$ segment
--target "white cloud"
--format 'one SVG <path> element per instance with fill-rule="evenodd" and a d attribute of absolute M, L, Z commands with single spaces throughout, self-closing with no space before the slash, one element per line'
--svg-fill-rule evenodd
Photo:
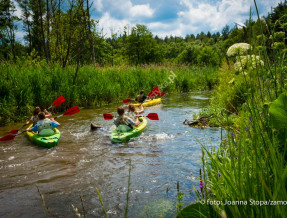
<path fill-rule="evenodd" d="M 118 33 L 116 32 L 122 33 L 125 26 L 132 26 L 132 24 L 126 19 L 120 20 L 112 18 L 109 13 L 106 12 L 100 19 L 99 22 L 99 27 L 101 30 L 102 28 L 105 36 L 106 34 L 106 37 L 110 37 L 111 36 L 111 32 L 114 33 Z"/>
<path fill-rule="evenodd" d="M 187 10 L 181 11 L 178 14 L 179 18 L 179 22 L 187 26 L 190 25 L 197 30 L 196 32 L 202 31 L 207 29 L 211 31 L 219 31 L 227 24 L 238 22 L 243 22 L 247 19 L 246 14 L 250 9 L 250 5 L 247 1 L 233 0 L 223 0 L 219 2 L 215 5 L 204 3 L 195 3 L 189 0 L 182 0 L 181 3 L 182 5 L 186 6 Z"/>
<path fill-rule="evenodd" d="M 19 18 L 21 18 L 22 14 L 23 16 L 23 11 L 21 9 L 19 5 L 16 1 L 12 1 L 14 5 L 16 10 L 13 14 Z"/>
<path fill-rule="evenodd" d="M 152 17 L 154 12 L 155 11 L 151 9 L 149 4 L 145 4 L 147 5 L 137 5 L 133 6 L 130 10 L 130 13 L 132 17 Z"/>
<path fill-rule="evenodd" d="M 102 11 L 103 9 L 103 5 L 102 0 L 94 0 L 94 6 L 97 11 Z"/>
<path fill-rule="evenodd" d="M 252 8 L 253 15 L 253 19 L 257 19 L 255 10 L 253 0 L 218 0 L 212 4 L 210 0 L 204 0 L 200 1 L 196 0 L 180 0 L 181 10 L 177 12 L 178 17 L 171 20 L 169 18 L 169 23 L 166 23 L 166 21 L 156 20 L 149 22 L 144 18 L 152 19 L 157 13 L 153 2 L 149 2 L 149 4 L 141 4 L 137 5 L 131 0 L 118 0 L 116 4 L 111 0 L 95 0 L 105 12 L 100 19 L 100 29 L 104 28 L 104 32 L 106 32 L 106 36 L 110 36 L 110 30 L 112 29 L 113 33 L 117 32 L 122 33 L 124 26 L 128 25 L 129 29 L 138 23 L 146 25 L 153 34 L 162 37 L 173 35 L 174 36 L 186 36 L 186 34 L 197 34 L 202 31 L 206 33 L 207 31 L 216 32 L 220 32 L 226 24 L 230 25 L 232 28 L 235 23 L 245 23 L 245 21 L 249 19 L 250 8 Z M 271 6 L 276 7 L 280 0 L 265 0 L 258 3 L 260 15 L 267 15 L 267 12 L 270 11 Z"/>

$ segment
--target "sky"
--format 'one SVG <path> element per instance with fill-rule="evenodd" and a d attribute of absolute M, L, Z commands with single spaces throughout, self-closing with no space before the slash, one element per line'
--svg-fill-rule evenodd
<path fill-rule="evenodd" d="M 92 18 L 99 21 L 98 30 L 102 32 L 105 37 L 109 37 L 115 33 L 119 34 L 123 33 L 124 25 L 130 29 L 137 24 L 144 24 L 153 34 L 163 38 L 166 36 L 179 36 L 184 37 L 188 34 L 197 34 L 202 32 L 206 33 L 209 31 L 212 33 L 221 32 L 225 25 L 233 27 L 235 23 L 242 24 L 250 17 L 250 8 L 252 17 L 255 21 L 257 16 L 253 0 L 116 0 L 89 0 L 93 3 L 91 8 Z M 257 4 L 260 16 L 266 16 L 271 11 L 271 7 L 276 7 L 281 0 L 257 0 Z M 17 38 L 22 38 L 24 34 L 20 28 L 17 34 Z M 20 15 L 19 7 L 16 13 Z"/>
<path fill-rule="evenodd" d="M 256 19 L 257 14 L 254 6 L 254 1 L 248 0 L 116 0 L 93 0 L 93 19 L 99 19 L 99 29 L 102 30 L 107 37 L 111 37 L 111 32 L 116 33 L 122 33 L 125 24 L 132 28 L 136 24 L 145 24 L 151 32 L 155 35 L 162 37 L 173 35 L 174 36 L 180 36 L 184 37 L 188 34 L 193 34 L 195 35 L 201 32 L 207 33 L 209 31 L 212 33 L 221 32 L 224 26 L 228 24 L 233 27 L 235 22 L 238 23 L 243 23 L 250 17 L 250 8 L 253 15 L 253 19 Z M 281 0 L 258 0 L 257 4 L 260 16 L 265 16 L 271 11 L 271 7 L 276 7 Z"/>

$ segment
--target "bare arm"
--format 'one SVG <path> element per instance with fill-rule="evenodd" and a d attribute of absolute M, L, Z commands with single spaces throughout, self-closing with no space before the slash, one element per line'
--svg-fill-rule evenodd
<path fill-rule="evenodd" d="M 60 123 L 58 122 L 53 118 L 49 119 L 54 122 L 60 126 Z"/>
<path fill-rule="evenodd" d="M 138 126 L 140 124 L 139 117 L 137 115 L 136 120 L 134 124 L 134 126 Z"/>
<path fill-rule="evenodd" d="M 43 112 L 45 113 L 45 118 L 49 118 L 52 117 L 52 114 L 45 109 L 44 110 Z"/>
<path fill-rule="evenodd" d="M 26 123 L 26 125 L 32 124 L 33 122 L 31 117 Z"/>
<path fill-rule="evenodd" d="M 144 113 L 144 108 L 142 104 L 140 104 L 140 110 L 136 111 L 136 115 L 140 115 L 138 114 Z"/>

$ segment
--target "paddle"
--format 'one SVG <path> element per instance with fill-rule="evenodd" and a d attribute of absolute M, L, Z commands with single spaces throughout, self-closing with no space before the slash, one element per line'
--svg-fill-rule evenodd
<path fill-rule="evenodd" d="M 131 101 L 135 101 L 135 99 L 125 99 L 124 98 L 123 103 L 129 103 Z"/>
<path fill-rule="evenodd" d="M 63 116 L 69 116 L 79 112 L 80 110 L 78 106 L 73 106 L 75 107 L 70 108 L 65 111 L 65 113 L 55 117 L 54 119 L 56 119 Z"/>
<path fill-rule="evenodd" d="M 59 96 L 58 98 L 54 100 L 52 104 L 48 109 L 48 110 L 54 106 L 57 106 L 63 103 L 64 101 L 65 103 L 65 98 L 63 96 Z"/>
<path fill-rule="evenodd" d="M 65 101 L 65 98 L 63 96 L 59 96 L 58 98 L 54 100 L 52 104 L 48 109 L 49 109 L 54 106 L 57 106 L 61 104 Z M 9 131 L 9 133 L 13 134 L 17 134 L 19 131 L 20 130 L 25 126 L 27 125 L 26 122 L 25 124 L 21 126 L 18 130 L 16 129 Z"/>
<path fill-rule="evenodd" d="M 65 113 L 58 116 L 53 119 L 56 119 L 63 116 L 69 116 L 79 112 L 80 111 L 78 106 L 75 106 L 65 111 Z M 12 140 L 17 136 L 21 134 L 26 132 L 28 130 L 25 130 L 21 132 L 16 134 L 16 135 L 11 134 L 9 135 L 4 136 L 0 138 L 0 141 L 5 141 Z"/>
<path fill-rule="evenodd" d="M 156 113 L 150 113 L 146 116 L 144 116 L 150 119 L 151 120 L 159 120 L 158 114 Z M 114 116 L 112 114 L 106 113 L 104 114 L 103 115 L 105 120 L 110 120 L 114 118 Z"/>
<path fill-rule="evenodd" d="M 157 87 L 156 87 L 152 90 L 151 91 L 148 95 L 147 98 L 152 98 L 158 96 L 159 96 L 160 92 L 161 93 L 159 88 Z"/>

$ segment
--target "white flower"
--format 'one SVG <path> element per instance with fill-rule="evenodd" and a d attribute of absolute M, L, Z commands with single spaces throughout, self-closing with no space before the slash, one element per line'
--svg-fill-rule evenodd
<path fill-rule="evenodd" d="M 252 68 L 252 69 L 256 69 L 257 66 L 264 66 L 264 62 L 261 60 L 259 56 L 251 55 L 247 55 L 245 56 L 238 56 L 236 57 L 236 61 L 234 65 L 235 69 L 235 70 L 240 71 L 247 68 L 248 66 Z"/>
<path fill-rule="evenodd" d="M 234 44 L 228 48 L 227 52 L 227 56 L 231 57 L 232 56 L 244 55 L 248 53 L 248 50 L 252 48 L 248 43 L 236 43 Z"/>

